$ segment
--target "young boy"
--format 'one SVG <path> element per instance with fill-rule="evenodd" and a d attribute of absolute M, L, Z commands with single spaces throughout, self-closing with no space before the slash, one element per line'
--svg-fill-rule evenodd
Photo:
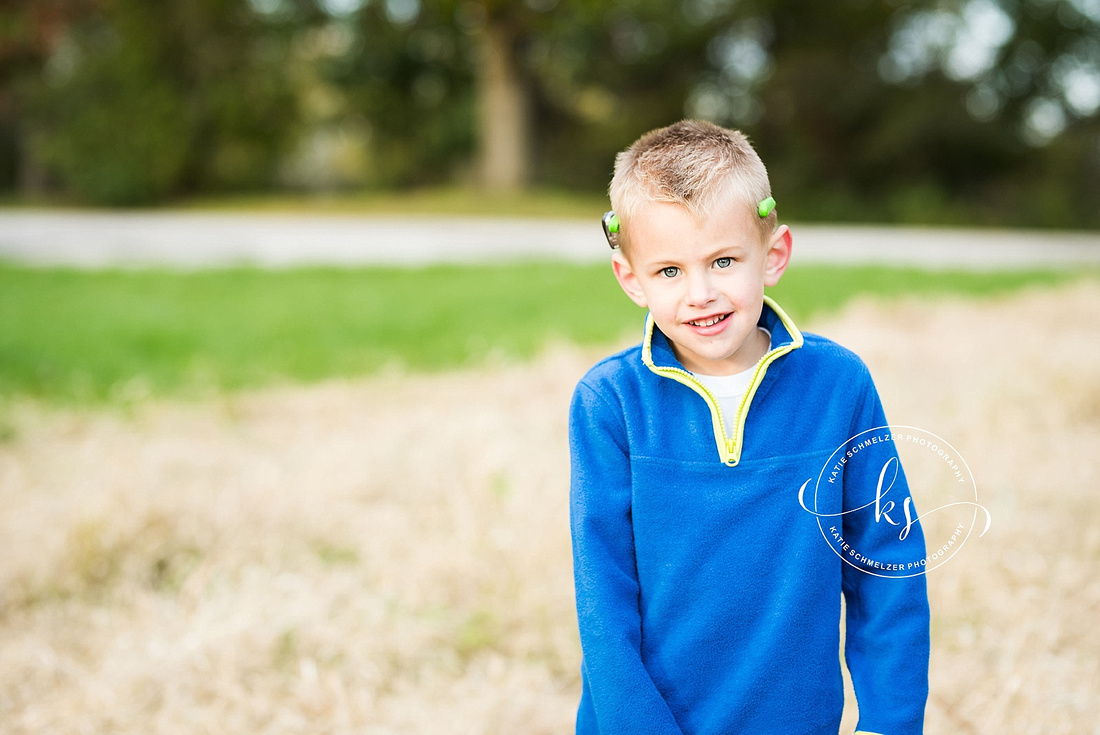
<path fill-rule="evenodd" d="M 792 255 L 791 232 L 777 223 L 765 168 L 743 134 L 707 123 L 686 121 L 647 134 L 618 156 L 610 189 L 613 211 L 605 219 L 615 277 L 628 298 L 649 311 L 642 343 L 596 364 L 577 385 L 570 411 L 571 515 L 577 607 L 583 655 L 583 687 L 576 732 L 631 735 L 643 733 L 838 733 L 844 699 L 839 658 L 841 595 L 847 600 L 845 655 L 860 710 L 859 730 L 890 735 L 921 733 L 927 689 L 929 611 L 923 575 L 889 578 L 842 559 L 840 543 L 853 543 L 869 557 L 887 558 L 898 537 L 879 512 L 822 498 L 811 514 L 799 491 L 849 438 L 887 423 L 870 376 L 858 357 L 824 338 L 802 333 L 763 290 L 778 283 Z M 865 492 L 884 480 L 851 464 L 841 470 L 844 493 Z M 899 508 L 908 492 L 900 471 L 889 489 Z M 924 551 L 919 523 L 904 542 Z M 844 535 L 835 545 L 823 537 L 829 527 Z"/>

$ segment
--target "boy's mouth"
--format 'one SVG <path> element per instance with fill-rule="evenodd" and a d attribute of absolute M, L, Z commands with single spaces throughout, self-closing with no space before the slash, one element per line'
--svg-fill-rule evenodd
<path fill-rule="evenodd" d="M 725 314 L 717 315 L 686 322 L 691 325 L 698 327 L 710 327 L 726 319 L 731 314 L 727 313 Z"/>

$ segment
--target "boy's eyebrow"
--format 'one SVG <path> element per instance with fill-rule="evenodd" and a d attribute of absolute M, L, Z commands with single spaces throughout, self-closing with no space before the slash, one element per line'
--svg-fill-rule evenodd
<path fill-rule="evenodd" d="M 740 243 L 729 243 L 721 246 L 705 257 L 709 259 L 716 259 L 731 251 L 735 251 L 739 253 L 745 252 L 747 248 Z"/>
<path fill-rule="evenodd" d="M 738 254 L 745 252 L 747 248 L 739 243 L 730 243 L 717 248 L 703 256 L 702 259 L 707 260 L 716 259 L 722 257 L 728 257 L 729 252 L 734 250 Z M 681 260 L 671 258 L 665 259 L 656 259 L 649 264 L 652 266 L 679 265 Z"/>

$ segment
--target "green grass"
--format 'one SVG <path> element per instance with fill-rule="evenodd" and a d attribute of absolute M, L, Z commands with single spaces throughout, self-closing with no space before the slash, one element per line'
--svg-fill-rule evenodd
<path fill-rule="evenodd" d="M 886 298 L 910 295 L 929 297 L 954 295 L 980 298 L 1014 291 L 1030 286 L 1059 284 L 1078 278 L 1100 278 L 1100 271 L 1079 271 L 1039 270 L 992 272 L 956 271 L 928 271 L 919 269 L 877 266 L 844 267 L 840 266 L 794 266 L 784 274 L 780 283 L 768 291 L 798 323 L 818 313 L 836 310 L 857 296 L 865 295 Z"/>
<path fill-rule="evenodd" d="M 257 386 L 279 380 L 314 381 L 329 377 L 363 375 L 393 366 L 420 371 L 481 364 L 488 356 L 527 358 L 553 339 L 587 345 L 611 345 L 640 329 L 643 314 L 618 291 L 607 265 L 527 264 L 488 266 L 435 266 L 423 268 L 312 268 L 275 271 L 243 268 L 184 273 L 154 270 L 85 271 L 0 265 L 0 396 L 22 395 L 62 402 L 97 402 L 134 394 L 174 395 Z M 792 269 L 772 293 L 797 321 L 840 306 L 857 294 L 956 294 L 979 296 L 1068 280 L 1071 274 L 1050 272 L 988 273 L 935 273 L 904 269 L 806 266 Z"/>

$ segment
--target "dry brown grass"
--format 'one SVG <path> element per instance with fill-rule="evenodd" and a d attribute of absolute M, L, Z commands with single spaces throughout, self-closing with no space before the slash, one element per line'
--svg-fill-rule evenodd
<path fill-rule="evenodd" d="M 9 407 L 0 443 L 0 730 L 6 733 L 562 733 L 570 730 L 579 684 L 567 517 L 566 407 L 573 384 L 595 356 L 560 348 L 527 365 L 425 377 L 392 376 L 223 397 L 200 404 L 145 402 L 127 411 L 74 412 L 24 405 Z M 816 328 L 859 351 L 872 367 L 892 421 L 925 427 L 951 440 L 969 460 L 994 527 L 929 579 L 935 618 L 928 733 L 1100 733 L 1100 492 L 1100 286 L 1087 284 L 982 303 L 860 303 Z"/>

